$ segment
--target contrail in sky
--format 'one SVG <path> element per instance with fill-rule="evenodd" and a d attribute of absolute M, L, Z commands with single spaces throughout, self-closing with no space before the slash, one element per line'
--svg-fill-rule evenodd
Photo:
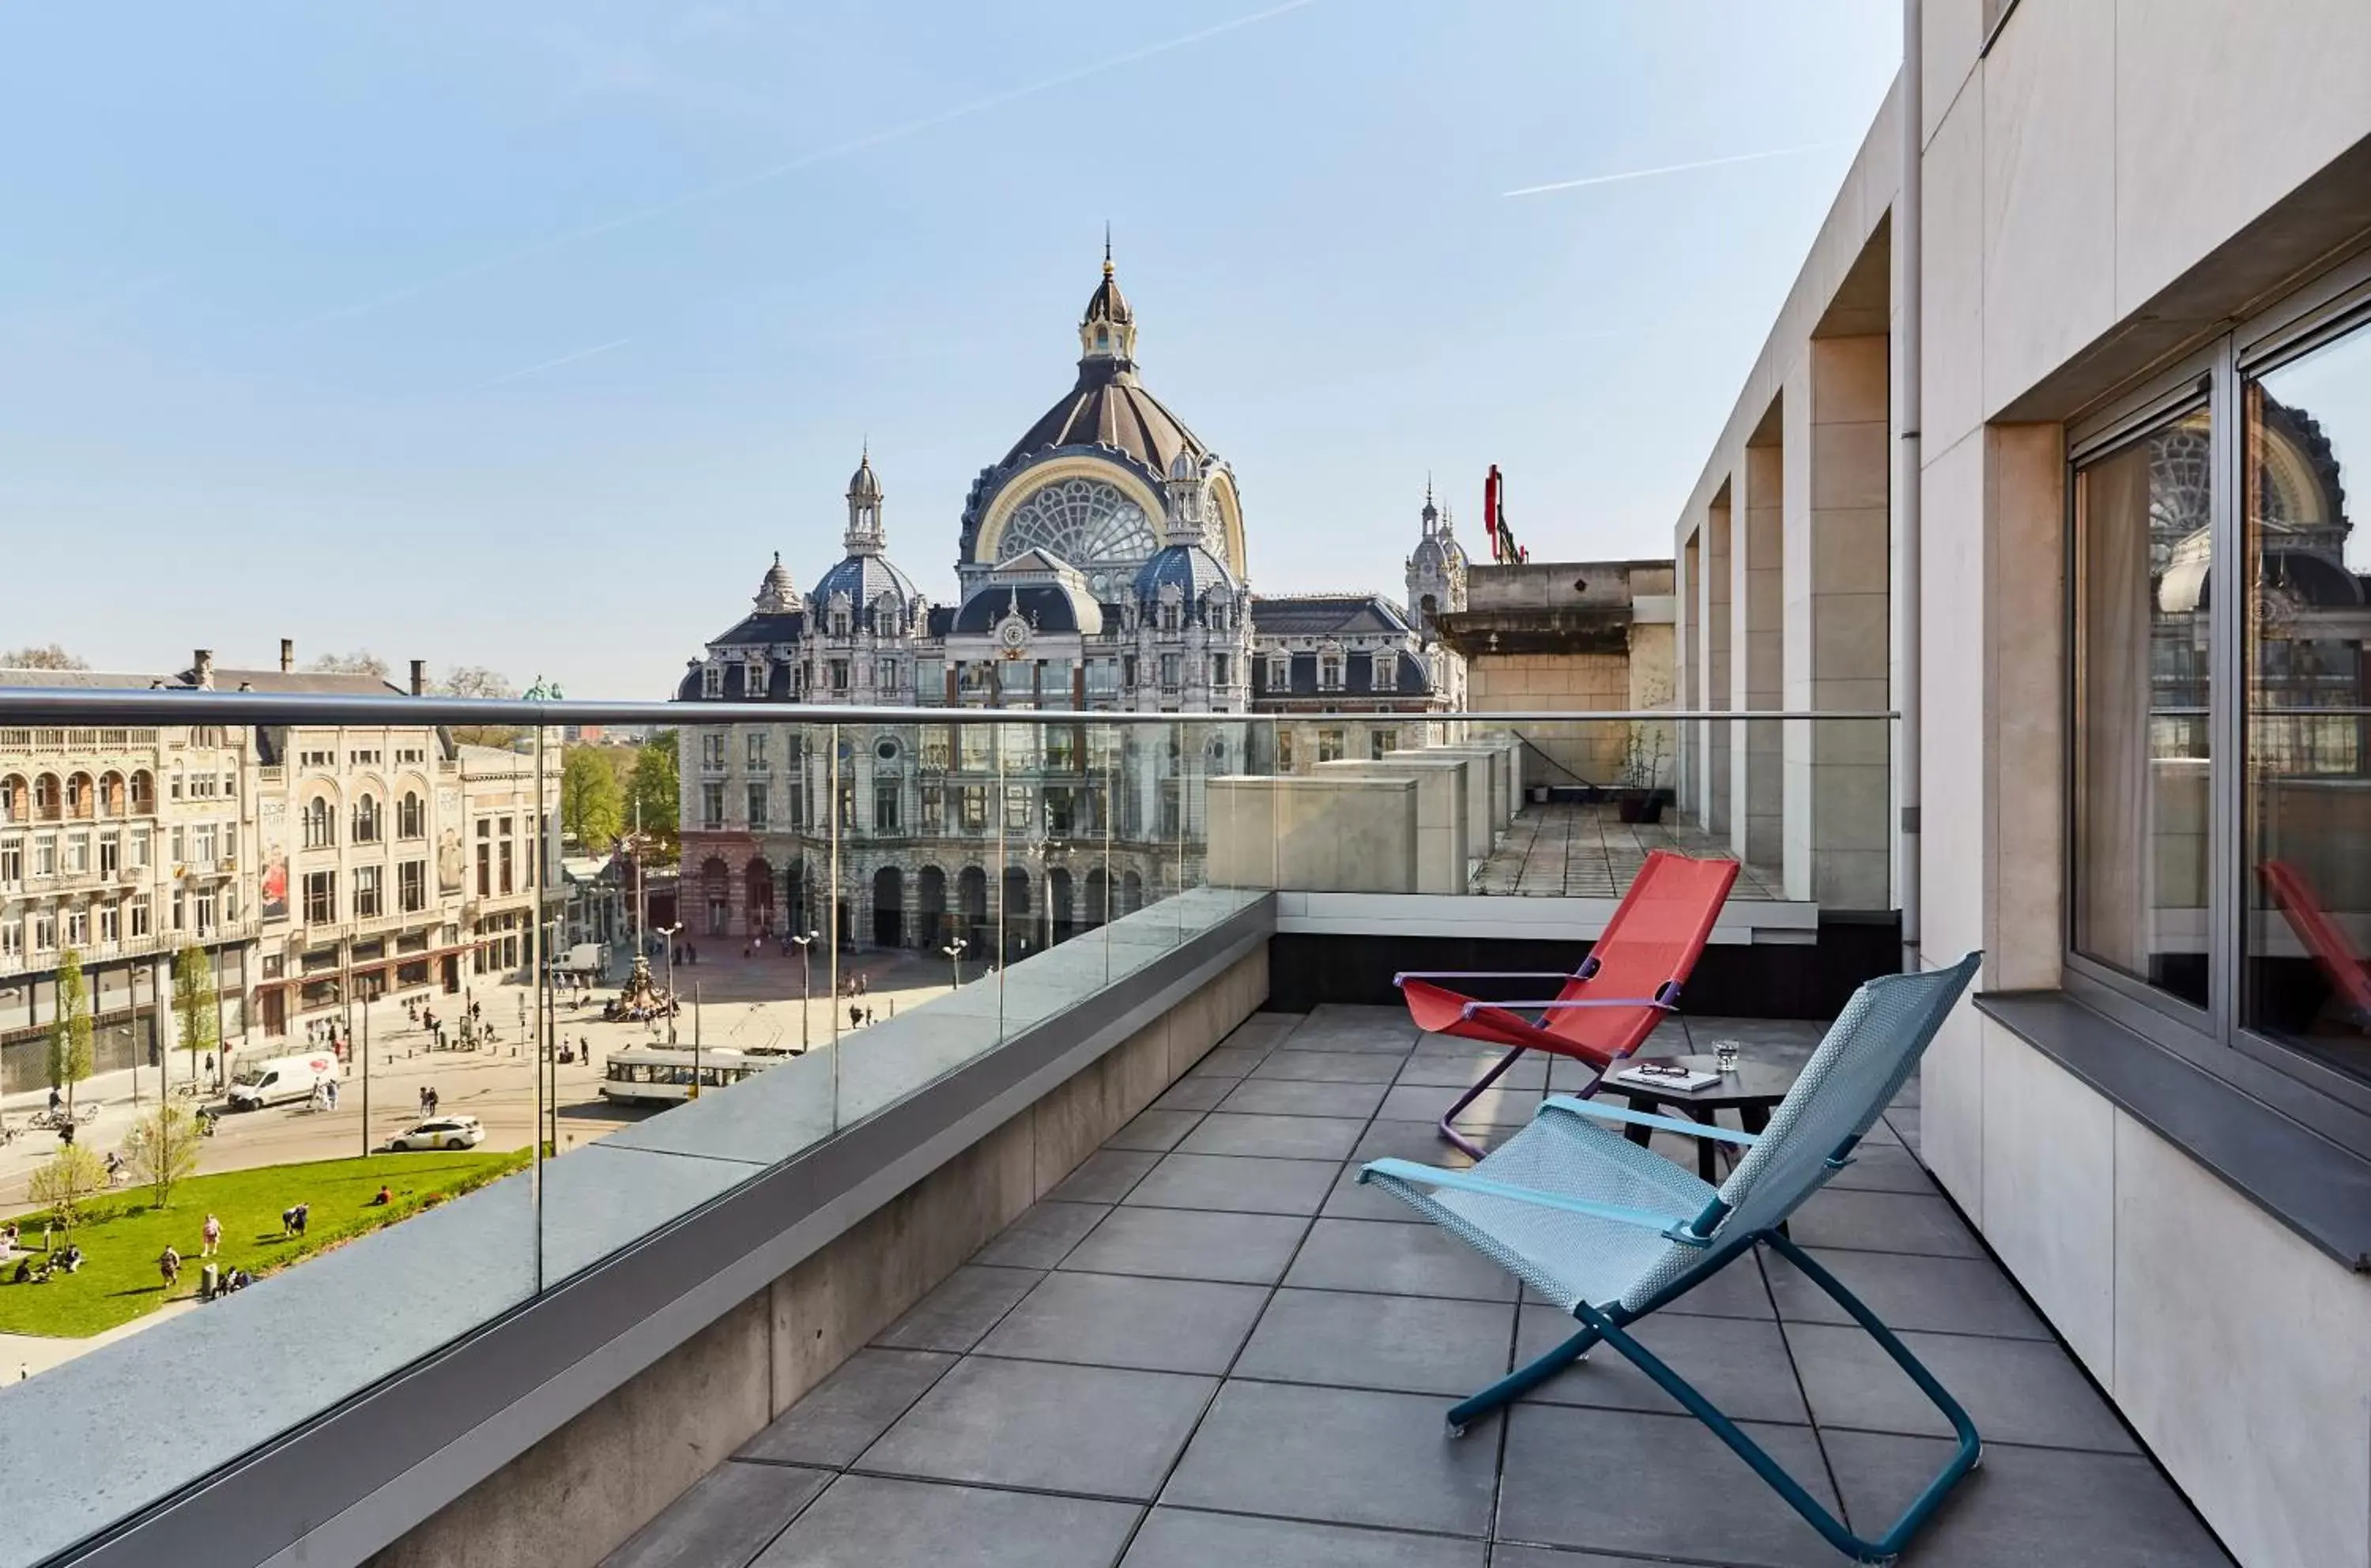
<path fill-rule="evenodd" d="M 1838 145 L 1837 142 L 1831 141 L 1772 149 L 1680 164 L 1594 176 L 1521 188 L 1501 192 L 1504 197 L 1521 197 L 1635 180 L 1729 165 L 1782 157 Z"/>
<path fill-rule="evenodd" d="M 489 388 L 597 356 L 630 343 L 630 338 L 620 339 L 578 351 L 499 375 L 468 388 L 472 391 Z"/>
<path fill-rule="evenodd" d="M 299 331 L 369 315 L 438 289 L 689 208 L 770 183 L 798 172 L 1078 82 L 1082 79 L 1278 17 L 1316 4 L 1320 0 L 1286 0 L 1281 4 L 956 106 L 800 156 L 796 158 L 620 215 L 562 233 L 524 248 L 412 283 L 364 302 L 330 310 L 296 322 L 284 330 Z"/>

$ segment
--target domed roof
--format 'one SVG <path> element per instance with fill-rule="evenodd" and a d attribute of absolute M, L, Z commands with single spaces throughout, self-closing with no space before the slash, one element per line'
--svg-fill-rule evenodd
<path fill-rule="evenodd" d="M 878 478 L 869 463 L 869 446 L 863 453 L 859 467 L 850 478 L 847 497 L 851 500 L 880 500 L 883 494 Z"/>
<path fill-rule="evenodd" d="M 833 594 L 845 593 L 858 611 L 868 607 L 885 594 L 894 594 L 901 607 L 913 600 L 916 591 L 909 580 L 883 556 L 872 554 L 851 554 L 833 568 L 817 585 L 813 597 L 818 613 L 827 608 Z"/>
<path fill-rule="evenodd" d="M 794 582 L 777 551 L 754 602 L 761 611 L 777 612 L 792 608 L 797 603 L 798 592 Z"/>
<path fill-rule="evenodd" d="M 1058 447 L 1096 446 L 1115 448 L 1138 460 L 1153 477 L 1166 474 L 1181 451 L 1197 462 L 1209 455 L 1209 448 L 1183 421 L 1137 382 L 1133 373 L 1108 360 L 1082 363 L 1078 383 L 1016 441 L 1000 467 L 1008 467 L 1035 454 Z"/>
<path fill-rule="evenodd" d="M 1082 315 L 1082 326 L 1106 322 L 1116 325 L 1132 323 L 1132 314 L 1116 283 L 1107 239 L 1102 277 Z"/>
<path fill-rule="evenodd" d="M 1233 587 L 1232 578 L 1223 564 L 1200 545 L 1174 545 L 1162 548 L 1146 560 L 1136 578 L 1135 591 L 1139 600 L 1152 599 L 1162 585 L 1174 583 L 1181 589 L 1189 604 L 1213 587 Z"/>

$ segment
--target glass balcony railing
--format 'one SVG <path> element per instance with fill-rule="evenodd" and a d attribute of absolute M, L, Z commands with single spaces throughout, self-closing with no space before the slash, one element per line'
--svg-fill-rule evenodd
<path fill-rule="evenodd" d="M 1741 856 L 1740 898 L 1842 897 L 1885 906 L 1886 716 L 1342 714 L 1268 716 L 354 699 L 0 691 L 0 733 L 56 743 L 0 751 L 13 810 L 0 813 L 0 869 L 40 857 L 52 825 L 29 808 L 98 768 L 66 742 L 105 742 L 114 768 L 167 775 L 191 725 L 233 739 L 213 794 L 162 800 L 154 828 L 217 846 L 214 877 L 162 856 L 119 877 L 57 887 L 0 878 L 0 1206 L 18 1228 L 0 1286 L 0 1334 L 22 1335 L 31 1388 L 97 1344 L 92 1379 L 143 1355 L 203 1358 L 210 1303 L 259 1279 L 348 1325 L 211 1419 L 121 1447 L 110 1489 L 27 1523 L 36 1557 L 109 1527 L 1096 996 L 1275 892 L 1615 898 L 1648 849 Z M 631 743 L 565 744 L 563 732 L 597 721 Z M 380 823 L 363 841 L 307 824 Z"/>

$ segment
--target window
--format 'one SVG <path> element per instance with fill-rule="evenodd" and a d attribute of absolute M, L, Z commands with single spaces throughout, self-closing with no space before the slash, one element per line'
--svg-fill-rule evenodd
<path fill-rule="evenodd" d="M 755 772 L 766 771 L 769 767 L 768 754 L 768 733 L 762 730 L 752 730 L 746 734 L 746 765 L 748 770 Z"/>
<path fill-rule="evenodd" d="M 53 952 L 57 947 L 57 921 L 54 913 L 50 911 L 37 911 L 32 919 L 32 949 L 37 953 Z"/>
<path fill-rule="evenodd" d="M 1214 654 L 1210 656 L 1209 674 L 1209 683 L 1214 687 L 1223 687 L 1228 684 L 1230 673 L 1229 657 L 1224 654 Z"/>
<path fill-rule="evenodd" d="M 426 906 L 425 878 L 425 860 L 409 860 L 399 864 L 399 910 L 406 914 L 422 912 Z"/>
<path fill-rule="evenodd" d="M 65 841 L 64 873 L 70 876 L 88 875 L 92 863 L 92 836 L 87 833 L 75 833 L 67 836 Z"/>
<path fill-rule="evenodd" d="M 1321 688 L 1327 690 L 1340 690 L 1344 684 L 1345 657 L 1337 652 L 1322 653 L 1319 661 Z"/>
<path fill-rule="evenodd" d="M 25 869 L 24 842 L 21 838 L 0 839 L 0 885 L 15 886 L 22 884 Z"/>
<path fill-rule="evenodd" d="M 723 695 L 723 672 L 721 665 L 711 663 L 704 667 L 702 673 L 702 693 L 704 698 L 711 699 L 720 698 Z"/>
<path fill-rule="evenodd" d="M 333 750 L 320 749 L 305 749 L 300 754 L 300 766 L 306 767 L 333 768 L 336 765 L 336 755 Z"/>
<path fill-rule="evenodd" d="M 1374 655 L 1371 669 L 1371 686 L 1375 691 L 1391 691 L 1395 689 L 1398 660 L 1396 652 L 1384 652 Z"/>
<path fill-rule="evenodd" d="M 724 786 L 720 783 L 706 783 L 701 786 L 701 825 L 710 830 L 722 829 L 724 820 Z"/>
<path fill-rule="evenodd" d="M 958 732 L 958 739 L 961 770 L 968 772 L 989 771 L 993 767 L 993 735 L 985 724 L 972 724 L 962 727 Z"/>
<path fill-rule="evenodd" d="M 883 778 L 875 781 L 873 827 L 877 834 L 893 835 L 901 832 L 901 788 L 896 778 Z"/>
<path fill-rule="evenodd" d="M 2241 383 L 2241 546 L 2250 593 L 2234 596 L 2243 616 L 2245 776 L 2241 781 L 2240 1023 L 2284 1047 L 2357 1078 L 2371 1078 L 2371 1016 L 2362 1006 L 2365 917 L 2371 907 L 2364 849 L 2371 841 L 2371 643 L 2363 600 L 2371 587 L 2371 535 L 2359 496 L 2371 487 L 2371 467 L 2346 466 L 2371 454 L 2371 326 L 2360 326 Z"/>
<path fill-rule="evenodd" d="M 34 876 L 44 879 L 56 877 L 58 871 L 59 841 L 56 834 L 40 834 L 34 840 Z"/>
<path fill-rule="evenodd" d="M 130 836 L 128 864 L 134 869 L 145 869 L 151 865 L 151 832 L 145 828 L 135 828 Z"/>
<path fill-rule="evenodd" d="M 380 813 L 378 802 L 375 795 L 365 792 L 357 799 L 353 812 L 353 843 L 365 844 L 377 842 L 380 836 Z"/>
<path fill-rule="evenodd" d="M 1164 653 L 1160 656 L 1161 686 L 1167 690 L 1174 690 L 1180 686 L 1181 660 L 1179 655 L 1173 653 Z"/>
<path fill-rule="evenodd" d="M 1292 769 L 1294 758 L 1293 732 L 1279 726 L 1277 732 L 1277 754 L 1278 768 L 1279 772 L 1289 772 Z"/>
<path fill-rule="evenodd" d="M 893 659 L 882 659 L 875 663 L 875 685 L 883 693 L 894 690 L 897 685 L 897 663 Z"/>
<path fill-rule="evenodd" d="M 129 936 L 134 940 L 145 938 L 151 934 L 152 923 L 152 912 L 150 901 L 145 896 L 130 900 L 128 906 L 129 916 Z"/>
<path fill-rule="evenodd" d="M 828 662 L 829 687 L 834 692 L 844 692 L 849 689 L 850 661 L 844 659 L 833 659 Z"/>
<path fill-rule="evenodd" d="M 334 812 L 327 797 L 316 796 L 306 804 L 303 813 L 303 847 L 308 849 L 327 847 L 335 844 Z"/>
<path fill-rule="evenodd" d="M 1160 630 L 1165 634 L 1174 634 L 1179 630 L 1180 619 L 1180 606 L 1174 603 L 1163 603 L 1160 607 Z"/>
<path fill-rule="evenodd" d="M 747 826 L 753 831 L 766 831 L 769 825 L 768 804 L 768 786 L 763 782 L 746 785 Z"/>
<path fill-rule="evenodd" d="M 2211 417 L 2203 408 L 2181 415 L 2078 467 L 2074 484 L 2076 625 L 2074 719 L 2072 936 L 2078 953 L 2202 1008 L 2210 1001 L 2207 935 L 2212 708 L 2206 579 L 2211 544 Z"/>
<path fill-rule="evenodd" d="M 304 878 L 305 917 L 308 924 L 330 924 L 337 920 L 336 886 L 336 873 L 333 870 L 306 872 Z"/>
<path fill-rule="evenodd" d="M 1109 697 L 1117 689 L 1117 661 L 1108 658 L 1095 658 L 1085 661 L 1086 690 L 1089 697 Z"/>
<path fill-rule="evenodd" d="M 12 964 L 21 963 L 24 954 L 23 928 L 18 920 L 11 918 L 0 924 L 0 962 Z"/>
<path fill-rule="evenodd" d="M 507 896 L 515 891 L 515 846 L 512 835 L 512 820 L 506 817 L 502 822 L 503 836 L 499 844 L 500 894 Z"/>
<path fill-rule="evenodd" d="M 984 831 L 987 825 L 987 790 L 979 786 L 967 786 L 961 790 L 961 823 L 964 830 L 975 832 Z"/>
<path fill-rule="evenodd" d="M 216 824 L 201 824 L 191 830 L 191 864 L 202 867 L 210 867 L 217 860 L 220 845 L 220 835 Z"/>
<path fill-rule="evenodd" d="M 948 767 L 951 755 L 952 736 L 947 726 L 924 726 L 919 734 L 920 764 L 926 769 L 944 770 Z"/>
<path fill-rule="evenodd" d="M 381 901 L 382 867 L 367 866 L 354 869 L 353 889 L 354 916 L 359 919 L 375 918 L 382 913 Z"/>
<path fill-rule="evenodd" d="M 943 831 L 944 822 L 943 788 L 925 784 L 919 790 L 920 831 L 927 835 Z"/>
<path fill-rule="evenodd" d="M 1138 657 L 1133 654 L 1127 654 L 1122 657 L 1122 674 L 1121 678 L 1123 688 L 1133 690 L 1138 685 Z"/>
<path fill-rule="evenodd" d="M 1008 832 L 1027 832 L 1034 825 L 1035 814 L 1032 792 L 1028 787 L 1020 785 L 1008 785 L 1005 790 L 1005 825 Z"/>
<path fill-rule="evenodd" d="M 1321 762 L 1338 760 L 1344 755 L 1344 732 L 1338 729 L 1321 729 L 1317 735 L 1317 759 Z"/>
<path fill-rule="evenodd" d="M 703 768 L 721 771 L 726 767 L 726 750 L 727 737 L 724 731 L 704 731 L 701 734 L 701 762 Z"/>
<path fill-rule="evenodd" d="M 99 905 L 97 909 L 98 940 L 101 944 L 112 946 L 121 940 L 121 918 L 118 905 L 112 903 Z"/>
<path fill-rule="evenodd" d="M 1391 751 L 1397 748 L 1398 733 L 1395 729 L 1376 729 L 1370 732 L 1370 755 L 1371 760 L 1382 760 Z"/>
<path fill-rule="evenodd" d="M 411 840 L 424 837 L 424 814 L 422 799 L 418 792 L 407 790 L 399 802 L 397 813 L 397 836 L 399 839 Z"/>
<path fill-rule="evenodd" d="M 852 782 L 843 782 L 839 786 L 838 805 L 838 825 L 843 830 L 855 828 L 855 788 Z"/>
<path fill-rule="evenodd" d="M 66 946 L 78 948 L 88 944 L 90 928 L 88 910 L 81 906 L 73 906 L 64 911 L 63 936 Z"/>

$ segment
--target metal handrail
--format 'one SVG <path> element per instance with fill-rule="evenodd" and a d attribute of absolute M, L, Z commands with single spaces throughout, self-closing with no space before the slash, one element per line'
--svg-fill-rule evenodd
<path fill-rule="evenodd" d="M 1894 710 L 1616 709 L 1492 711 L 1430 709 L 1334 712 L 1175 713 L 1067 709 L 819 705 L 720 700 L 674 701 L 548 700 L 235 692 L 186 688 L 106 689 L 0 686 L 0 724 L 59 722 L 96 715 L 133 723 L 252 725 L 333 724 L 401 726 L 430 724 L 554 726 L 574 723 L 679 725 L 737 722 L 920 725 L 1003 723 L 1072 726 L 1085 724 L 1241 724 L 1248 722 L 1402 720 L 1496 727 L 1509 723 L 1820 721 L 1899 720 Z"/>

